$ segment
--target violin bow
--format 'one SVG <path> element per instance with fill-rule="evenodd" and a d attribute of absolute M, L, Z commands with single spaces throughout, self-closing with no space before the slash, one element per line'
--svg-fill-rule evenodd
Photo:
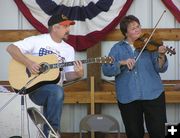
<path fill-rule="evenodd" d="M 147 45 L 154 33 L 157 28 L 157 26 L 159 23 L 162 17 L 166 11 L 167 10 L 164 10 L 158 21 L 155 26 L 147 41 L 146 42 L 140 52 L 135 60 L 135 65 L 141 55 L 143 51 L 146 47 Z"/>

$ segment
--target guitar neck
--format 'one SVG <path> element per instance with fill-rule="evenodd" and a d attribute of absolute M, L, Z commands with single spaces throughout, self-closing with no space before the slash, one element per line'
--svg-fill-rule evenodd
<path fill-rule="evenodd" d="M 62 68 L 68 66 L 73 66 L 75 61 L 70 61 L 72 62 L 68 62 L 60 63 L 50 64 L 50 68 Z M 86 64 L 95 63 L 96 62 L 96 58 L 91 58 L 89 59 L 83 60 L 79 60 L 83 63 L 81 64 Z"/>

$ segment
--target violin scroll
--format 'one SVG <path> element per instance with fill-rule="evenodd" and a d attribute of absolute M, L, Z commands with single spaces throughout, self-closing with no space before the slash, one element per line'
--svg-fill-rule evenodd
<path fill-rule="evenodd" d="M 167 51 L 167 55 L 168 54 L 171 56 L 176 54 L 175 48 L 172 48 L 172 45 L 170 48 L 166 46 Z"/>

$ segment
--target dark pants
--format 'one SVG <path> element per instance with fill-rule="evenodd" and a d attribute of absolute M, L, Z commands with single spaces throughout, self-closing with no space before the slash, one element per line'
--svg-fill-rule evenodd
<path fill-rule="evenodd" d="M 119 108 L 121 113 L 123 122 L 125 126 L 126 132 L 128 138 L 143 138 L 144 136 L 144 120 L 145 118 L 146 127 L 148 131 L 150 138 L 165 138 L 165 133 L 166 113 L 165 100 L 165 96 L 164 91 L 157 99 L 151 100 L 138 100 L 127 104 L 123 104 L 119 102 L 118 103 Z"/>

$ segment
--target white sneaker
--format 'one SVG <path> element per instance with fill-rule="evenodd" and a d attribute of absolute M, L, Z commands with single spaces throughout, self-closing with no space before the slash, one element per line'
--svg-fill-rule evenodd
<path fill-rule="evenodd" d="M 58 130 L 57 134 L 57 138 L 61 138 L 60 132 Z"/>
<path fill-rule="evenodd" d="M 56 135 L 54 135 L 50 130 L 48 138 L 61 138 L 59 131 L 56 132 Z"/>

